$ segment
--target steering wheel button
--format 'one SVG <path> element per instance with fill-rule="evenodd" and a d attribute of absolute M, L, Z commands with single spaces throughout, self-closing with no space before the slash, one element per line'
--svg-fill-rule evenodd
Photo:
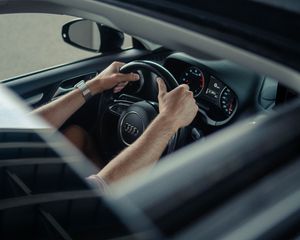
<path fill-rule="evenodd" d="M 126 113 L 122 118 L 120 126 L 120 136 L 122 141 L 125 145 L 129 145 L 133 143 L 143 132 L 145 127 L 141 116 L 136 112 L 134 111 L 130 111 Z"/>

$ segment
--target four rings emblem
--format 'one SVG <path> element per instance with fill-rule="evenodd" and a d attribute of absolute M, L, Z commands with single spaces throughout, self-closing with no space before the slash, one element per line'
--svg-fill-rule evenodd
<path fill-rule="evenodd" d="M 123 127 L 124 132 L 125 132 L 131 135 L 136 136 L 140 133 L 139 132 L 138 128 L 135 127 L 128 123 L 125 123 Z"/>
<path fill-rule="evenodd" d="M 125 114 L 120 120 L 119 125 L 119 135 L 123 143 L 128 146 L 134 142 L 141 134 L 144 130 L 144 125 L 143 120 L 138 113 L 134 111 L 130 111 Z"/>

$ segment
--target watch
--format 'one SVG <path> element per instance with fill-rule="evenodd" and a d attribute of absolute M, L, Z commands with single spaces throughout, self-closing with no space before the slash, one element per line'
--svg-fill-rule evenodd
<path fill-rule="evenodd" d="M 92 96 L 91 92 L 89 88 L 85 82 L 86 81 L 82 80 L 78 82 L 74 87 L 79 89 L 81 92 L 86 102 L 87 101 L 92 97 Z"/>

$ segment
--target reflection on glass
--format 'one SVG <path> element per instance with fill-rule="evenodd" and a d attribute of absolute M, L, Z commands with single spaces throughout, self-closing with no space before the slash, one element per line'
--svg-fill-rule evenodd
<path fill-rule="evenodd" d="M 75 43 L 75 44 L 88 49 L 96 51 L 99 51 L 101 43 L 101 40 L 99 30 L 97 24 L 93 22 L 86 20 L 82 20 L 84 21 L 80 21 L 76 22 L 70 26 L 69 31 L 69 37 L 71 42 Z"/>

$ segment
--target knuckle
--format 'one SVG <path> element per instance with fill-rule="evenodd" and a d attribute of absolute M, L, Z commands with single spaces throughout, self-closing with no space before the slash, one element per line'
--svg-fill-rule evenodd
<path fill-rule="evenodd" d="M 116 61 L 115 60 L 112 64 L 112 67 L 119 70 L 124 64 L 124 63 Z"/>
<path fill-rule="evenodd" d="M 135 74 L 134 73 L 130 73 L 129 76 L 131 80 L 134 80 L 135 78 Z"/>
<path fill-rule="evenodd" d="M 112 65 L 116 66 L 120 65 L 120 62 L 117 61 L 113 61 Z"/>
<path fill-rule="evenodd" d="M 188 96 L 193 98 L 193 92 L 192 91 L 188 91 Z"/>
<path fill-rule="evenodd" d="M 189 90 L 189 86 L 186 84 L 182 84 L 182 86 L 184 89 Z"/>
<path fill-rule="evenodd" d="M 182 85 L 180 85 L 176 90 L 176 92 L 178 92 L 182 94 L 186 92 L 186 88 Z"/>
<path fill-rule="evenodd" d="M 113 61 L 111 65 L 114 67 L 117 67 L 118 66 L 118 62 L 114 61 L 114 63 Z"/>

